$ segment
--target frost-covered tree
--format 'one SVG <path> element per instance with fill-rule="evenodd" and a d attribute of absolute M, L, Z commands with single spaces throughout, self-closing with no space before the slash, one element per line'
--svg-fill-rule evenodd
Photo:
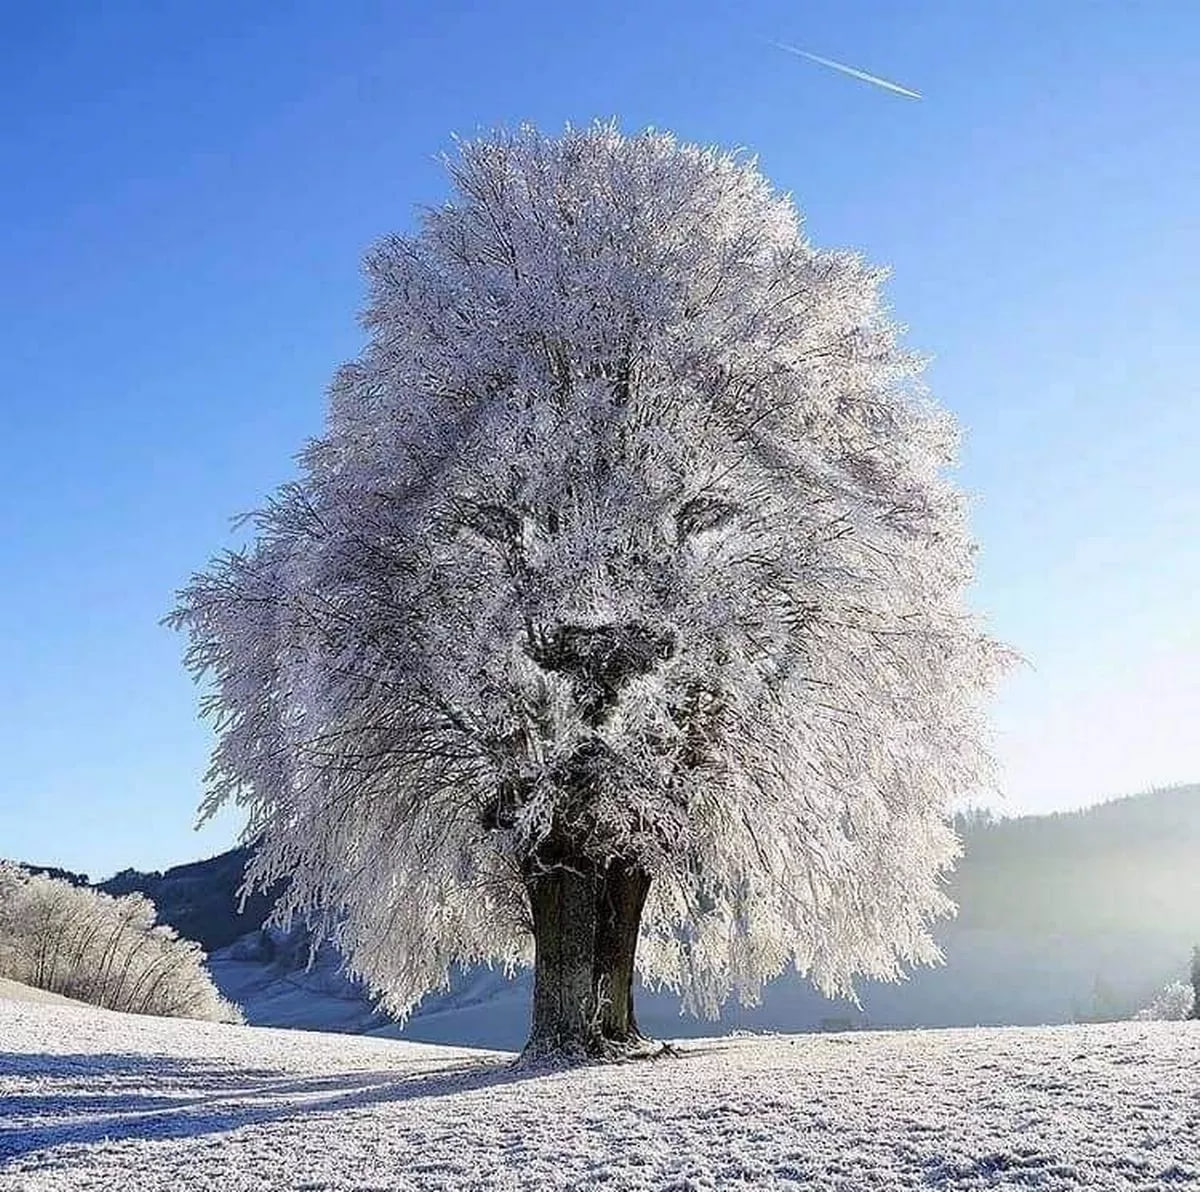
<path fill-rule="evenodd" d="M 1191 1011 L 1191 1017 L 1200 1020 L 1200 945 L 1193 947 L 1190 974 L 1190 978 L 1193 995 Z"/>
<path fill-rule="evenodd" d="M 1161 1020 L 1170 1021 L 1180 1021 L 1194 1016 L 1195 997 L 1192 986 L 1181 980 L 1176 980 L 1169 983 L 1155 995 L 1151 1001 L 1134 1015 L 1136 1020 L 1151 1021 Z"/>
<path fill-rule="evenodd" d="M 17 928 L 17 900 L 28 875 L 19 867 L 0 858 L 0 975 L 10 975 L 17 966 L 24 963 L 24 956 Z"/>
<path fill-rule="evenodd" d="M 205 810 L 233 799 L 248 809 L 247 837 L 263 840 L 248 877 L 259 888 L 288 877 L 279 918 L 301 915 L 334 937 L 353 968 L 402 1016 L 459 963 L 535 964 L 531 1050 L 621 1051 L 637 1041 L 632 974 L 680 991 L 686 1010 L 712 1014 L 731 994 L 752 1001 L 764 981 L 792 965 L 830 993 L 849 993 L 854 974 L 893 978 L 903 963 L 934 960 L 929 922 L 951 910 L 941 879 L 957 848 L 944 809 L 989 779 L 980 704 L 1004 660 L 963 604 L 973 562 L 962 497 L 948 479 L 956 428 L 919 388 L 920 361 L 902 345 L 879 295 L 883 274 L 852 253 L 814 249 L 791 206 L 744 157 L 678 143 L 669 136 L 596 127 L 551 138 L 530 129 L 463 144 L 449 166 L 454 193 L 409 236 L 389 236 L 368 255 L 367 347 L 334 379 L 325 433 L 302 454 L 302 473 L 254 517 L 255 544 L 219 558 L 184 590 L 171 620 L 190 634 L 189 666 L 215 684 L 204 705 L 219 729 Z"/>
<path fill-rule="evenodd" d="M 241 1021 L 240 1011 L 221 997 L 205 967 L 203 952 L 195 942 L 179 938 L 171 927 L 157 924 L 154 904 L 140 894 L 116 898 L 86 886 L 77 886 L 44 874 L 31 874 L 8 862 L 0 861 L 0 976 L 106 1008 L 135 1013 L 235 1022 Z"/>

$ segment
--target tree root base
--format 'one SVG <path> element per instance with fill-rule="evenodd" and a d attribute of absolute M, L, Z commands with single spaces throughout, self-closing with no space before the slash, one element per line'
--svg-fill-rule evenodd
<path fill-rule="evenodd" d="M 677 1048 L 668 1043 L 638 1036 L 622 1041 L 608 1039 L 559 1041 L 555 1040 L 530 1040 L 513 1065 L 523 1070 L 538 1069 L 552 1070 L 587 1065 L 621 1063 L 676 1057 L 680 1054 Z"/>

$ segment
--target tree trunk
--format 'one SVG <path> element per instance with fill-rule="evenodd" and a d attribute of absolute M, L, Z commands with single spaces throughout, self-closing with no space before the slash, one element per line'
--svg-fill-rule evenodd
<path fill-rule="evenodd" d="M 563 861 L 527 879 L 535 945 L 535 971 L 531 1031 L 525 1052 L 534 1054 L 595 1051 L 597 1028 L 593 990 L 593 965 L 596 930 L 597 876 L 589 866 Z"/>
<path fill-rule="evenodd" d="M 532 865 L 526 877 L 535 943 L 535 966 L 531 1032 L 524 1054 L 534 1057 L 549 1055 L 605 1056 L 621 1053 L 640 1040 L 633 1009 L 633 973 L 638 930 L 651 879 L 645 873 L 617 860 L 602 869 L 580 857 L 559 857 L 553 864 Z"/>
<path fill-rule="evenodd" d="M 599 894 L 597 936 L 593 971 L 595 984 L 601 995 L 601 1031 L 608 1043 L 627 1046 L 640 1040 L 634 1009 L 633 987 L 635 955 L 641 917 L 650 886 L 649 875 L 621 860 L 614 860 L 605 872 Z"/>

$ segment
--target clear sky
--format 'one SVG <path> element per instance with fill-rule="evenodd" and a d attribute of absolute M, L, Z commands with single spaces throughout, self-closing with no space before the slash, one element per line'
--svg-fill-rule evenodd
<path fill-rule="evenodd" d="M 191 829 L 211 739 L 196 717 L 196 690 L 180 665 L 182 641 L 158 624 L 187 575 L 230 541 L 229 521 L 292 474 L 294 452 L 321 427 L 325 386 L 335 365 L 357 351 L 361 253 L 381 233 L 411 227 L 414 206 L 445 193 L 437 157 L 457 134 L 530 120 L 548 130 L 601 117 L 755 151 L 774 182 L 794 194 L 816 243 L 856 247 L 895 270 L 889 295 L 914 344 L 935 356 L 930 381 L 967 430 L 962 481 L 974 494 L 981 567 L 974 603 L 1032 665 L 1006 684 L 995 714 L 1011 812 L 1069 807 L 1166 782 L 1200 779 L 1200 101 L 1200 5 L 1191 0 L 862 0 L 627 3 L 409 3 L 53 2 L 6 6 L 0 71 L 0 854 L 106 874 L 124 866 L 160 867 L 227 848 L 238 825 L 228 815 L 196 836 Z M 923 93 L 912 101 L 771 47 L 773 39 L 851 64 Z"/>

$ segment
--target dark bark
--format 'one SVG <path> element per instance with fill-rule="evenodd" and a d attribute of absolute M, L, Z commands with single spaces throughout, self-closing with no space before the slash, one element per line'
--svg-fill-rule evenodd
<path fill-rule="evenodd" d="M 649 875 L 623 861 L 615 860 L 607 867 L 599 891 L 597 934 L 593 970 L 594 984 L 601 994 L 601 1029 L 605 1040 L 618 1045 L 636 1042 L 640 1037 L 635 1015 L 633 992 L 634 964 L 640 921 L 650 886 Z"/>
<path fill-rule="evenodd" d="M 535 968 L 531 1031 L 525 1054 L 535 1056 L 550 1054 L 596 1056 L 618 1054 L 640 1041 L 633 1005 L 634 962 L 639 925 L 650 884 L 647 874 L 619 860 L 602 868 L 582 857 L 559 854 L 551 860 L 544 856 L 528 868 L 526 879 L 535 943 Z"/>
<path fill-rule="evenodd" d="M 598 1042 L 593 983 L 593 964 L 596 932 L 597 876 L 589 865 L 564 860 L 527 879 L 535 945 L 535 970 L 531 1028 L 527 1051 L 536 1053 L 555 1052 L 594 1051 Z"/>

